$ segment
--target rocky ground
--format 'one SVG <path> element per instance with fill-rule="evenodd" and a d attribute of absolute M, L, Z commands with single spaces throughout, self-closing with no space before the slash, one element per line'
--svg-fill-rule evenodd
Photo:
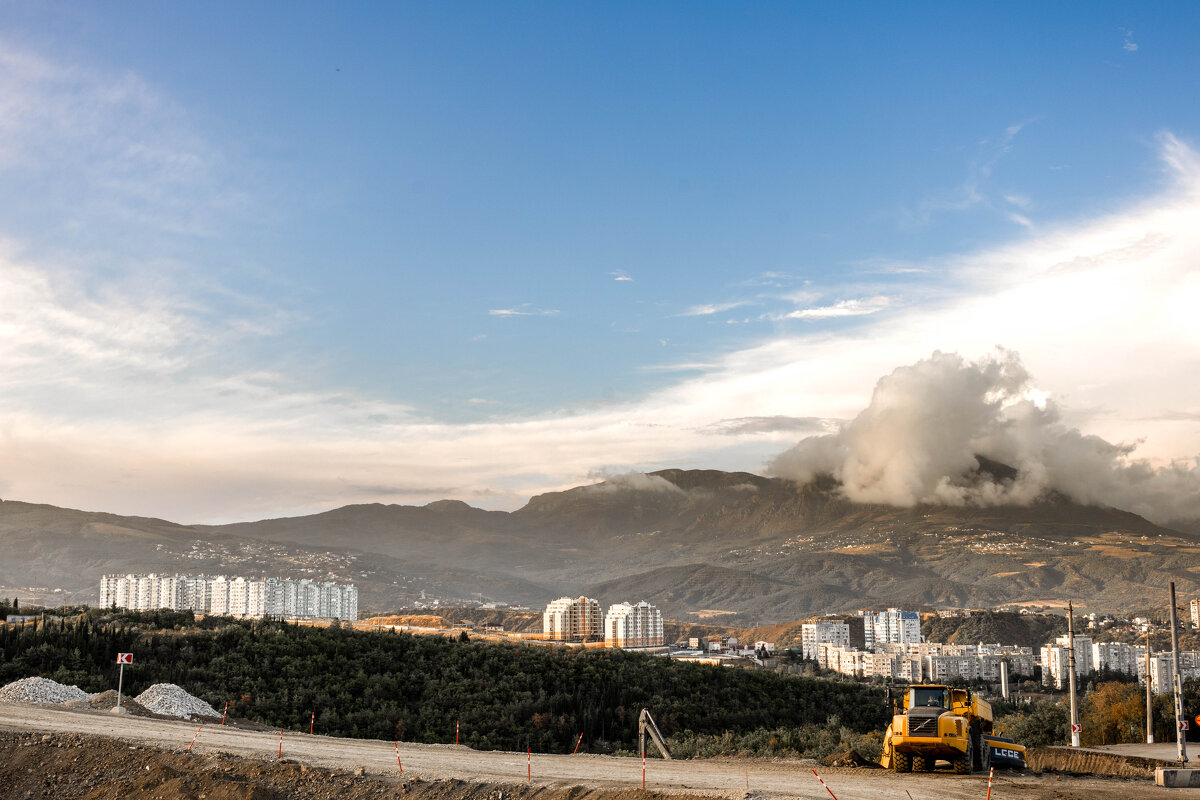
<path fill-rule="evenodd" d="M 289 759 L 263 762 L 219 753 L 182 753 L 79 734 L 54 735 L 0 732 L 0 795 L 15 800 L 42 798 L 92 800 L 391 800 L 648 800 L 659 794 L 637 790 L 606 791 L 577 788 L 567 789 L 501 783 L 368 777 L 356 771 L 318 768 Z"/>

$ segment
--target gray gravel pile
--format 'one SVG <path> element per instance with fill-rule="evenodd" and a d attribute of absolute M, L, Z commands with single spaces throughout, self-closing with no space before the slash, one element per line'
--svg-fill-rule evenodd
<path fill-rule="evenodd" d="M 154 684 L 135 698 L 138 703 L 147 710 L 157 714 L 190 720 L 197 717 L 218 718 L 222 716 L 205 702 L 193 696 L 175 684 Z"/>
<path fill-rule="evenodd" d="M 40 677 L 29 677 L 12 682 L 0 689 L 0 701 L 36 703 L 62 703 L 91 698 L 90 694 L 73 685 L 64 685 L 52 680 Z"/>

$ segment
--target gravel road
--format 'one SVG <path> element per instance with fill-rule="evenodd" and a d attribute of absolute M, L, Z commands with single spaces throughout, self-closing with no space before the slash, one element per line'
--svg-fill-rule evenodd
<path fill-rule="evenodd" d="M 703 794 L 732 797 L 825 799 L 831 796 L 812 773 L 814 766 L 840 800 L 977 800 L 987 792 L 987 775 L 960 777 L 942 773 L 898 776 L 881 769 L 823 768 L 810 761 L 749 759 L 651 760 L 647 761 L 646 788 L 665 793 Z M 625 790 L 640 788 L 642 777 L 641 759 L 588 755 L 532 755 L 530 767 L 525 753 L 474 751 L 465 747 L 401 743 L 399 752 L 405 778 L 515 784 L 525 783 L 530 768 L 534 785 L 555 788 L 578 786 L 592 789 Z M 97 711 L 15 703 L 0 703 L 0 729 L 110 737 L 178 751 L 185 750 L 200 726 L 193 723 L 122 716 Z M 1200 790 L 1165 790 L 1144 780 L 997 775 L 992 798 L 1127 800 L 1131 797 L 1154 797 L 1164 793 L 1180 798 L 1200 798 Z M 366 775 L 399 778 L 394 742 L 334 738 L 284 731 L 282 756 L 319 768 L 362 771 Z M 194 748 L 197 753 L 220 752 L 258 761 L 275 761 L 279 749 L 280 733 L 207 724 L 200 731 Z"/>

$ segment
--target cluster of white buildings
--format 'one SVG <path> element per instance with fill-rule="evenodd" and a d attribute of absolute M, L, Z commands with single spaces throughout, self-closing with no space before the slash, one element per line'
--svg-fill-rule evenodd
<path fill-rule="evenodd" d="M 846 674 L 864 677 L 884 677 L 914 682 L 943 683 L 953 678 L 998 682 L 1007 675 L 1033 675 L 1037 659 L 1032 648 L 997 644 L 962 645 L 938 643 L 880 643 L 869 651 L 843 645 L 820 643 L 815 657 L 821 667 Z"/>
<path fill-rule="evenodd" d="M 582 596 L 577 598 L 563 597 L 551 602 L 543 613 L 543 635 L 545 639 L 557 641 L 604 641 L 606 647 L 620 648 L 659 647 L 663 646 L 663 618 L 660 610 L 644 601 L 635 604 L 619 603 L 612 605 L 602 617 L 598 601 Z"/>
<path fill-rule="evenodd" d="M 1137 645 L 1115 642 L 1094 642 L 1091 637 L 1076 635 L 1074 641 L 1076 678 L 1085 678 L 1092 673 L 1105 671 L 1136 675 L 1140 683 L 1146 682 L 1147 666 L 1146 649 Z M 1041 647 L 1042 682 L 1060 689 L 1065 688 L 1069 682 L 1070 645 L 1068 636 L 1064 635 Z M 1173 691 L 1174 677 L 1174 660 L 1171 652 L 1151 652 L 1149 660 L 1149 677 L 1151 690 L 1156 693 L 1167 693 Z M 1181 680 L 1200 677 L 1200 651 L 1180 651 L 1179 656 Z"/>
<path fill-rule="evenodd" d="M 253 580 L 238 576 L 140 575 L 114 575 L 103 575 L 100 584 L 100 607 L 143 611 L 156 609 L 191 610 L 198 613 L 246 618 L 278 617 L 293 618 L 358 619 L 358 593 L 355 586 L 305 580 L 295 581 L 272 578 Z"/>
<path fill-rule="evenodd" d="M 864 611 L 852 616 L 814 619 L 801 626 L 801 647 L 803 656 L 817 661 L 822 668 L 863 677 L 884 677 L 910 681 L 943 682 L 952 679 L 999 681 L 1004 674 L 1033 675 L 1037 657 L 1032 648 L 995 644 L 962 645 L 924 642 L 921 634 L 919 613 L 890 608 L 883 612 Z"/>
<path fill-rule="evenodd" d="M 868 652 L 873 651 L 876 646 L 888 644 L 918 644 L 922 642 L 919 613 L 907 612 L 897 608 L 891 608 L 884 612 L 861 611 L 857 615 L 816 619 L 802 624 L 801 635 L 802 653 L 805 658 L 814 659 L 819 658 L 819 646 L 823 644 L 840 645 L 850 649 Z"/>

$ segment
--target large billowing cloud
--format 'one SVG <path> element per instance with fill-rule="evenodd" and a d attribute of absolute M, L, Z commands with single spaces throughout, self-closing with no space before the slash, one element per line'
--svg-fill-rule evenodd
<path fill-rule="evenodd" d="M 1035 388 L 1017 353 L 1004 352 L 969 363 L 959 355 L 937 352 L 927 359 L 897 369 L 877 382 L 870 404 L 836 433 L 805 438 L 772 461 L 771 472 L 805 483 L 823 474 L 838 478 L 847 497 L 855 501 L 907 506 L 923 503 L 953 505 L 1027 504 L 1057 490 L 1083 503 L 1113 505 L 1164 522 L 1200 519 L 1200 459 L 1157 466 L 1135 457 L 1136 443 L 1112 443 L 1065 425 L 1056 403 Z M 981 470 L 980 456 L 1017 469 L 1014 476 L 1001 469 Z"/>

